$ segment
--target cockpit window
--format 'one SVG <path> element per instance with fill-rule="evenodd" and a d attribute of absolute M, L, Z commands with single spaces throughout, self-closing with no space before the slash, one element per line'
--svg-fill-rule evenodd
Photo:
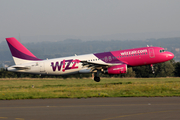
<path fill-rule="evenodd" d="M 160 50 L 160 53 L 165 52 L 164 48 L 163 50 Z"/>

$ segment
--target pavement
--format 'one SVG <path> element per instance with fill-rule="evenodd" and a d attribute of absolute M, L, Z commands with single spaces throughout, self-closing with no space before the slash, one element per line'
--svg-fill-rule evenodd
<path fill-rule="evenodd" d="M 76 99 L 39 99 L 17 100 L 0 100 L 0 120 L 73 120 L 129 120 L 138 120 L 142 119 L 147 120 L 175 120 L 180 120 L 180 97 L 123 97 L 121 98 L 90 98 L 84 99 L 86 98 Z"/>

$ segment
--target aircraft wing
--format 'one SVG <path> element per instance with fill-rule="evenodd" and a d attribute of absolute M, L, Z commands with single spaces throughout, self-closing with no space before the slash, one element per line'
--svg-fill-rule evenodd
<path fill-rule="evenodd" d="M 91 69 L 91 71 L 103 69 L 110 67 L 111 66 L 120 65 L 123 63 L 117 63 L 113 64 L 109 63 L 104 64 L 102 63 L 97 63 L 85 61 L 80 61 L 84 67 L 92 68 Z"/>

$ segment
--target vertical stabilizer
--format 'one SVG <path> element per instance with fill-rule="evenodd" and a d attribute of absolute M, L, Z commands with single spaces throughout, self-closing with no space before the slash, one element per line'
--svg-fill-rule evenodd
<path fill-rule="evenodd" d="M 10 38 L 6 38 L 6 40 L 10 49 L 12 56 L 14 60 L 15 64 L 19 64 L 35 61 L 37 61 L 42 60 L 38 58 L 34 55 L 25 47 L 17 40 L 15 39 L 17 38 L 12 37 Z"/>

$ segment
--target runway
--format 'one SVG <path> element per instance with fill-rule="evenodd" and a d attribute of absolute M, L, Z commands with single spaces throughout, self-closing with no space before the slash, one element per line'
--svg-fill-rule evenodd
<path fill-rule="evenodd" d="M 78 99 L 42 99 L 20 100 L 0 100 L 0 120 L 6 119 L 7 120 L 73 120 L 111 120 L 137 120 L 141 119 L 152 120 L 150 119 L 157 120 L 161 119 L 165 120 L 180 119 L 180 97 L 149 97 L 151 98 L 143 97 L 129 97 L 127 98 L 90 98 L 84 99 L 86 98 Z"/>

